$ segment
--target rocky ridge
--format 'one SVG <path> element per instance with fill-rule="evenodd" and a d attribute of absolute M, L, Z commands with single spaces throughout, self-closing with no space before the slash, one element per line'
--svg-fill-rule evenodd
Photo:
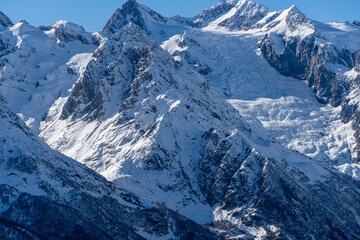
<path fill-rule="evenodd" d="M 173 238 L 182 239 L 192 237 L 198 237 L 202 239 L 218 239 L 216 235 L 188 220 L 163 207 L 157 207 L 153 204 L 137 197 L 133 194 L 107 181 L 101 176 L 73 160 L 66 157 L 54 151 L 32 134 L 19 118 L 8 109 L 2 100 L 0 100 L 1 141 L 0 148 L 0 169 L 2 177 L 0 187 L 0 229 L 5 239 L 42 239 L 46 238 L 57 239 L 120 239 Z"/>

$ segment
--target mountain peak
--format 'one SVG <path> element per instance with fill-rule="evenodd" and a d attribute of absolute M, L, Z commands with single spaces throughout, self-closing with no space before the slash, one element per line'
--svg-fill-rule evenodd
<path fill-rule="evenodd" d="M 133 90 L 128 87 L 134 82 L 134 86 L 140 80 L 136 78 L 138 71 L 146 75 L 151 76 L 147 69 L 151 64 L 154 58 L 166 62 L 168 66 L 172 63 L 172 58 L 151 38 L 135 23 L 130 22 L 113 34 L 109 35 L 106 41 L 97 49 L 93 55 L 95 60 L 88 64 L 83 76 L 75 86 L 73 93 L 69 98 L 65 105 L 60 118 L 65 119 L 69 118 L 76 119 L 83 117 L 90 120 L 107 118 L 107 116 L 114 116 L 119 109 L 118 103 L 121 99 L 123 105 L 127 104 L 123 99 L 128 95 L 130 96 Z M 97 90 L 101 88 L 100 82 L 108 84 L 108 79 L 112 78 L 111 89 L 112 94 L 103 94 Z M 106 69 L 110 66 L 114 66 L 111 73 Z M 137 65 L 145 67 L 137 70 Z M 123 90 L 129 88 L 127 95 Z M 114 98 L 110 98 L 113 95 L 119 96 Z M 93 74 L 95 68 L 98 73 Z M 145 78 L 139 74 L 139 78 Z"/>
<path fill-rule="evenodd" d="M 147 22 L 150 21 L 165 23 L 167 22 L 167 19 L 161 16 L 161 15 L 147 7 L 136 2 L 136 0 L 129 0 L 119 9 L 117 9 L 107 23 L 102 31 L 102 33 L 106 35 L 109 34 L 113 34 L 120 29 L 130 22 L 133 22 L 146 32 L 148 32 Z"/>
<path fill-rule="evenodd" d="M 55 36 L 58 40 L 60 42 L 70 42 L 78 40 L 79 41 L 86 45 L 93 44 L 97 45 L 97 42 L 90 33 L 86 32 L 84 28 L 80 25 L 63 20 L 59 20 L 51 26 L 55 34 Z"/>
<path fill-rule="evenodd" d="M 77 24 L 64 20 L 58 20 L 60 21 L 56 21 L 52 26 L 52 27 L 57 28 L 64 28 L 69 27 L 73 29 L 76 28 L 80 30 L 84 31 L 84 28 L 81 26 Z"/>
<path fill-rule="evenodd" d="M 217 19 L 209 24 L 209 27 L 216 27 L 214 28 L 221 27 L 226 28 L 230 30 L 247 30 L 253 27 L 253 25 L 265 17 L 269 10 L 263 5 L 256 3 L 252 1 L 245 0 L 237 1 L 236 5 L 227 12 Z"/>
<path fill-rule="evenodd" d="M 13 23 L 12 22 L 4 13 L 0 11 L 0 26 L 5 27 L 9 27 L 13 26 Z"/>
<path fill-rule="evenodd" d="M 24 19 L 19 22 L 25 24 L 29 25 L 29 23 Z"/>
<path fill-rule="evenodd" d="M 307 34 L 312 33 L 315 31 L 315 27 L 312 21 L 308 18 L 294 5 L 288 9 L 284 11 L 285 16 L 286 14 L 285 20 L 290 31 L 294 33 L 294 32 L 298 32 L 298 34 L 303 35 L 309 35 Z"/>
<path fill-rule="evenodd" d="M 292 5 L 288 10 L 288 13 L 291 14 L 300 14 L 305 16 L 302 12 L 296 5 Z"/>
<path fill-rule="evenodd" d="M 196 16 L 192 18 L 193 22 L 198 25 L 200 26 L 204 26 L 227 12 L 233 8 L 238 2 L 238 0 L 219 0 L 221 1 L 217 4 L 205 10 Z"/>

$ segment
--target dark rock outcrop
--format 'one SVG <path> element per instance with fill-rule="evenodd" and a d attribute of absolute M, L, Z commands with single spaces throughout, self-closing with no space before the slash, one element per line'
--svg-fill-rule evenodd
<path fill-rule="evenodd" d="M 345 122 L 353 121 L 353 128 L 356 132 L 355 137 L 358 143 L 357 152 L 357 159 L 353 159 L 358 162 L 360 147 L 360 133 L 359 135 L 360 121 L 357 105 L 349 104 L 350 100 L 347 97 L 352 88 L 359 86 L 359 80 L 356 80 L 351 83 L 347 83 L 340 80 L 337 73 L 328 68 L 326 64 L 338 64 L 352 70 L 359 71 L 360 55 L 360 51 L 356 49 L 353 53 L 346 49 L 339 49 L 331 43 L 320 45 L 315 35 L 310 35 L 304 38 L 296 37 L 285 41 L 285 49 L 280 53 L 275 53 L 272 44 L 271 36 L 266 35 L 260 43 L 260 48 L 263 56 L 278 72 L 286 76 L 291 76 L 306 81 L 309 86 L 316 92 L 319 102 L 326 104 L 328 103 L 335 107 L 342 106 L 341 118 Z"/>
<path fill-rule="evenodd" d="M 11 20 L 3 13 L 0 10 L 0 26 L 5 27 L 9 27 L 13 26 L 13 24 Z"/>
<path fill-rule="evenodd" d="M 336 49 L 331 45 L 327 45 L 324 47 L 319 47 L 315 37 L 311 35 L 303 39 L 297 37 L 285 42 L 285 49 L 280 53 L 275 53 L 271 43 L 271 38 L 267 34 L 260 44 L 260 48 L 263 55 L 268 62 L 282 74 L 286 76 L 290 76 L 307 81 L 309 87 L 314 89 L 320 102 L 329 103 L 336 107 L 341 104 L 343 95 L 345 92 L 345 88 L 339 81 L 335 73 L 334 73 L 326 67 L 326 63 L 341 63 L 346 62 L 342 57 L 342 55 L 349 56 L 342 53 Z M 335 51 L 336 55 L 332 55 Z"/>

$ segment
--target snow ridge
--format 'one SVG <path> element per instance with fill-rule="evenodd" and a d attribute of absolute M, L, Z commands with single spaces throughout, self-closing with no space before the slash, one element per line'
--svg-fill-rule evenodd
<path fill-rule="evenodd" d="M 264 18 L 267 13 L 268 13 L 268 9 L 264 6 L 260 4 L 255 3 L 251 1 L 241 0 L 227 13 L 218 18 L 214 22 L 209 23 L 208 28 L 215 28 L 215 26 L 224 27 L 230 30 L 247 30 L 251 28 L 255 23 Z"/>
<path fill-rule="evenodd" d="M 216 19 L 230 10 L 238 3 L 238 0 L 221 0 L 219 3 L 205 10 L 198 15 L 190 19 L 198 26 L 203 27 L 205 26 L 212 21 Z"/>

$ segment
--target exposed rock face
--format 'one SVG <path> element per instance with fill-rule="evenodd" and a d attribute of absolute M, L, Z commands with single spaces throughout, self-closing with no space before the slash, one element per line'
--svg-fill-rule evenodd
<path fill-rule="evenodd" d="M 297 38 L 291 39 L 285 43 L 285 49 L 280 54 L 276 54 L 272 47 L 269 35 L 267 35 L 260 43 L 261 52 L 271 65 L 277 69 L 281 74 L 294 77 L 305 80 L 311 88 L 313 88 L 321 102 L 329 103 L 336 107 L 340 105 L 342 100 L 342 96 L 345 91 L 344 87 L 339 81 L 336 76 L 337 75 L 326 68 L 326 63 L 343 63 L 344 61 L 341 57 L 340 52 L 336 51 L 332 45 L 327 45 L 321 48 L 317 43 L 315 36 L 309 36 L 303 39 Z M 330 55 L 334 53 L 337 55 Z"/>
<path fill-rule="evenodd" d="M 359 189 L 359 183 L 353 182 L 345 188 L 343 194 L 338 191 L 342 181 L 347 181 L 341 175 L 327 180 L 325 182 L 313 185 L 307 181 L 301 173 L 294 169 L 289 172 L 284 167 L 284 162 L 279 163 L 270 159 L 265 159 L 257 155 L 253 155 L 244 161 L 241 167 L 233 177 L 229 188 L 234 190 L 228 192 L 222 206 L 225 212 L 227 209 L 233 217 L 240 217 L 245 225 L 256 223 L 262 219 L 266 219 L 270 222 L 279 224 L 277 230 L 269 231 L 268 236 L 278 238 L 289 238 L 287 237 L 310 239 L 313 237 L 317 239 L 326 239 L 330 238 L 347 239 L 358 238 L 358 233 L 352 231 L 351 227 L 346 230 L 340 227 L 341 223 L 336 216 L 341 216 L 344 212 L 338 201 L 347 201 L 348 193 L 352 195 L 352 201 L 358 209 L 358 204 L 355 199 L 359 193 L 353 190 L 354 188 Z M 346 221 L 353 226 L 357 225 L 355 218 L 351 217 Z M 327 209 L 334 209 L 336 212 L 329 211 L 324 208 L 322 203 L 328 200 Z M 237 210 L 233 211 L 235 205 Z M 314 213 L 318 213 L 315 217 Z M 318 231 L 322 232 L 320 235 Z"/>
<path fill-rule="evenodd" d="M 107 37 L 115 33 L 119 30 L 126 25 L 131 22 L 138 26 L 149 35 L 157 42 L 160 43 L 170 38 L 175 34 L 180 33 L 188 27 L 193 27 L 194 23 L 190 19 L 182 17 L 177 16 L 169 18 L 164 17 L 159 14 L 151 9 L 144 5 L 140 4 L 134 0 L 128 0 L 121 8 L 117 9 L 108 21 L 105 26 L 101 32 L 103 36 Z"/>
<path fill-rule="evenodd" d="M 98 40 L 89 33 L 84 31 L 80 26 L 63 21 L 58 21 L 54 26 L 37 28 L 24 22 L 17 23 L 12 28 L 3 30 L 0 34 L 0 70 L 1 74 L 0 81 L 1 86 L 0 91 L 7 100 L 9 105 L 13 111 L 21 113 L 24 121 L 37 133 L 41 122 L 46 115 L 49 108 L 57 98 L 67 95 L 67 91 L 77 80 L 84 66 L 90 59 L 91 55 L 98 45 Z"/>
<path fill-rule="evenodd" d="M 12 22 L 4 13 L 0 12 L 0 26 L 3 27 L 9 27 L 13 26 L 13 23 Z"/>
<path fill-rule="evenodd" d="M 324 42 L 326 38 L 320 34 L 315 33 L 304 37 L 291 37 L 286 39 L 284 43 L 285 47 L 283 51 L 276 53 L 273 47 L 271 35 L 266 35 L 260 43 L 260 48 L 263 56 L 270 64 L 282 74 L 286 76 L 291 76 L 306 81 L 311 88 L 317 93 L 318 100 L 323 103 L 328 103 L 335 107 L 342 106 L 341 118 L 346 123 L 353 120 L 353 127 L 356 132 L 355 137 L 358 143 L 357 152 L 359 152 L 359 146 L 360 140 L 358 132 L 359 126 L 357 105 L 354 105 L 351 100 L 355 89 L 359 86 L 358 78 L 350 80 L 343 80 L 343 73 L 337 71 L 338 69 L 331 68 L 331 66 L 340 66 L 349 70 L 353 69 L 354 73 L 359 72 L 359 50 L 351 51 L 345 48 L 338 48 L 334 43 L 328 42 Z M 354 161 L 358 161 L 359 155 L 358 153 Z"/>
<path fill-rule="evenodd" d="M 304 15 L 296 6 L 292 6 L 287 10 L 282 13 L 287 13 L 285 20 L 286 23 L 288 27 L 291 32 L 294 32 L 304 27 L 304 26 L 311 29 L 315 30 L 314 24 L 313 24 L 311 20 Z"/>
<path fill-rule="evenodd" d="M 63 42 L 67 43 L 75 41 L 79 41 L 84 44 L 87 45 L 98 45 L 97 39 L 93 36 L 85 31 L 85 29 L 81 26 L 65 21 L 59 21 L 57 22 L 51 26 L 51 29 L 53 29 L 55 35 L 59 42 Z"/>
<path fill-rule="evenodd" d="M 360 113 L 359 104 L 357 101 L 353 101 L 358 97 L 358 91 L 360 84 L 360 75 L 357 75 L 356 79 L 350 84 L 348 92 L 349 92 L 348 96 L 345 99 L 342 105 L 341 116 L 344 122 L 349 123 L 347 122 L 353 121 L 352 124 L 353 128 L 355 131 L 355 137 L 358 143 L 357 149 L 357 153 L 358 159 L 354 159 L 358 161 L 359 161 L 360 155 Z M 355 53 L 357 54 L 360 52 L 358 51 Z M 353 68 L 357 70 L 358 67 Z"/>
<path fill-rule="evenodd" d="M 225 1 L 227 0 L 223 0 L 214 6 L 210 8 L 205 10 L 198 15 L 192 18 L 191 20 L 199 27 L 203 27 L 210 22 L 216 19 L 230 10 L 238 3 L 238 0 L 231 0 Z"/>
<path fill-rule="evenodd" d="M 141 48 L 129 48 L 123 49 L 124 41 L 129 41 L 124 34 L 117 33 L 111 36 L 111 40 L 106 42 L 96 50 L 93 56 L 96 60 L 91 61 L 87 66 L 84 74 L 75 86 L 71 95 L 64 106 L 61 119 L 67 119 L 70 115 L 75 120 L 77 113 L 80 117 L 87 116 L 88 120 L 101 119 L 105 116 L 105 109 L 104 102 L 110 108 L 112 104 L 120 104 L 115 101 L 123 102 L 121 107 L 118 110 L 131 108 L 135 100 L 134 95 L 137 96 L 141 82 L 150 80 L 154 77 L 147 72 L 143 74 L 143 71 L 147 70 L 151 63 L 152 57 L 151 49 L 159 48 L 155 42 Z M 128 32 L 130 32 L 129 37 L 136 41 L 141 37 L 145 37 L 137 26 L 131 23 Z M 106 114 L 111 116 L 116 113 L 116 111 Z M 108 65 L 103 65 L 110 60 L 112 62 Z M 111 93 L 105 92 L 110 90 Z M 116 43 L 118 40 L 119 44 Z"/>
<path fill-rule="evenodd" d="M 231 30 L 247 30 L 253 27 L 257 22 L 265 17 L 269 10 L 264 6 L 260 4 L 255 3 L 251 1 L 241 0 L 229 12 L 220 18 L 220 21 L 216 21 L 218 26 L 225 27 Z"/>
<path fill-rule="evenodd" d="M 53 151 L 36 137 L 21 123 L 19 118 L 10 112 L 0 99 L 0 122 L 3 127 L 0 130 L 0 163 L 2 176 L 0 186 L 0 228 L 3 236 L 7 239 L 42 239 L 46 238 L 59 239 L 141 239 L 161 237 L 168 238 L 167 236 L 179 239 L 197 238 L 204 239 L 219 239 L 219 237 L 198 225 L 163 207 L 156 207 L 111 183 L 107 182 L 103 177 L 90 170 L 71 159 Z M 143 204 L 149 205 L 146 209 Z"/>
<path fill-rule="evenodd" d="M 134 0 L 129 0 L 123 5 L 121 9 L 117 9 L 113 15 L 109 20 L 102 31 L 104 34 L 108 33 L 112 34 L 116 32 L 130 22 L 132 22 L 136 24 L 145 31 L 149 33 L 147 28 L 146 23 L 144 18 L 148 15 L 156 21 L 166 23 L 167 20 L 160 15 L 154 11 L 144 6 L 139 4 Z"/>

